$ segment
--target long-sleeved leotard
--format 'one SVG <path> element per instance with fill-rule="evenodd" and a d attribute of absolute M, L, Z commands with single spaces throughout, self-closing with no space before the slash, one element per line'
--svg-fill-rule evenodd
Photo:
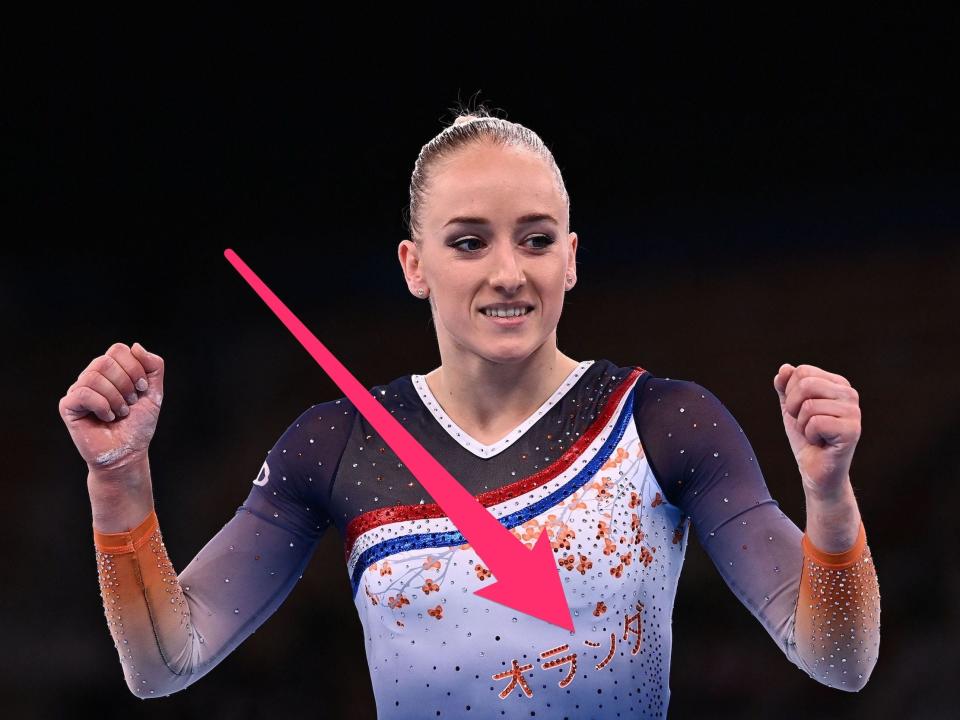
<path fill-rule="evenodd" d="M 576 629 L 570 632 L 476 596 L 473 591 L 495 580 L 476 552 L 374 430 L 346 398 L 312 406 L 287 428 L 271 449 L 243 505 L 178 576 L 169 563 L 154 512 L 129 533 L 94 533 L 105 610 L 129 688 L 140 697 L 162 696 L 186 687 L 214 667 L 277 608 L 297 581 L 324 531 L 333 523 L 341 533 L 380 717 L 457 716 L 501 717 L 519 712 L 575 717 L 664 717 L 668 706 L 672 606 L 691 524 L 724 580 L 792 662 L 823 684 L 852 691 L 864 686 L 878 657 L 880 609 L 877 580 L 862 524 L 856 544 L 845 553 L 828 554 L 816 549 L 770 496 L 750 444 L 734 418 L 711 392 L 692 382 L 653 377 L 644 369 L 584 360 L 534 414 L 496 444 L 484 445 L 460 429 L 446 414 L 421 375 L 407 375 L 371 391 L 431 454 L 522 542 L 531 548 L 542 531 L 549 534 Z"/>

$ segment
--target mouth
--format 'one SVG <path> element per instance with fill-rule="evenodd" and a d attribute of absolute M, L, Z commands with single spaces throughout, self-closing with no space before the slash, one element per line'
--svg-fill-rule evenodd
<path fill-rule="evenodd" d="M 520 308 L 500 309 L 496 310 L 486 309 L 477 310 L 481 315 L 488 320 L 497 325 L 504 326 L 515 326 L 523 324 L 526 319 L 534 312 L 534 306 L 525 306 Z"/>

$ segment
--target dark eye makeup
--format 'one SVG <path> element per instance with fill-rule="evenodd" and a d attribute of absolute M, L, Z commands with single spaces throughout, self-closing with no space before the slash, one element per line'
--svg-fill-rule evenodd
<path fill-rule="evenodd" d="M 475 236 L 466 236 L 447 244 L 450 246 L 464 253 L 473 253 L 477 250 L 466 250 L 461 246 L 468 241 L 483 242 Z M 537 233 L 528 237 L 526 241 L 537 240 L 544 243 L 544 244 L 533 249 L 545 249 L 554 242 L 554 238 L 550 235 Z"/>

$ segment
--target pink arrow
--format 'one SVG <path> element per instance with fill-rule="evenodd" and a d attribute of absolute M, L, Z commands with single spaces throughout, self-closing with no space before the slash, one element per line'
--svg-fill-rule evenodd
<path fill-rule="evenodd" d="M 454 478 L 416 440 L 329 351 L 239 257 L 233 250 L 228 248 L 224 253 L 226 258 L 330 377 L 357 409 L 371 424 L 462 533 L 496 578 L 496 582 L 473 593 L 574 632 L 574 628 L 547 532 L 541 532 L 531 551 L 494 517 Z"/>

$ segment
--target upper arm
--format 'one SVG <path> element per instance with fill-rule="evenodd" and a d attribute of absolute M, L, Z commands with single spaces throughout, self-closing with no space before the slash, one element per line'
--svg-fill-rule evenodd
<path fill-rule="evenodd" d="M 781 510 L 769 492 L 753 448 L 736 419 L 712 392 L 693 382 L 652 377 L 637 392 L 643 394 L 635 413 L 639 432 L 652 470 L 670 502 L 679 507 L 690 519 L 700 543 L 732 591 L 781 644 L 786 644 L 797 599 L 802 562 L 801 531 Z"/>
<path fill-rule="evenodd" d="M 274 443 L 254 479 L 247 496 L 234 515 L 214 537 L 210 539 L 179 576 L 200 642 L 200 656 L 209 655 L 215 664 L 265 621 L 279 606 L 295 586 L 331 521 L 326 508 L 327 493 L 342 454 L 347 430 L 324 434 L 319 433 L 321 419 L 336 403 L 332 401 L 312 406 L 291 423 Z"/>

